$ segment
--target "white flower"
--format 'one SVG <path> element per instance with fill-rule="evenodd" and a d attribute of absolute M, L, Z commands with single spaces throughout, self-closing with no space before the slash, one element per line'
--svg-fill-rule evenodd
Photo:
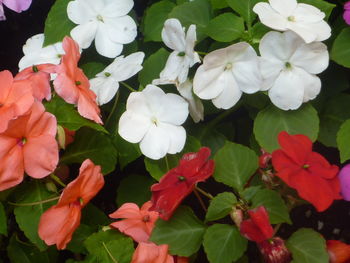
<path fill-rule="evenodd" d="M 168 59 L 165 67 L 160 74 L 160 79 L 155 81 L 154 83 L 160 83 L 164 84 L 169 83 L 169 85 L 173 81 L 178 81 L 180 84 L 186 81 L 189 72 L 189 68 L 200 61 L 198 54 L 194 51 L 194 47 L 196 40 L 196 26 L 191 24 L 185 36 L 185 28 L 183 28 L 179 20 L 171 18 L 165 21 L 164 26 L 162 32 L 162 39 L 166 46 L 173 50 Z"/>
<path fill-rule="evenodd" d="M 310 43 L 314 41 L 322 41 L 328 39 L 331 34 L 331 28 L 324 20 L 325 14 L 315 7 L 311 5 L 300 3 L 298 4 L 296 0 L 269 0 L 270 4 L 262 2 L 257 3 L 252 10 L 257 13 L 262 23 L 267 26 L 276 30 L 282 31 L 291 30 L 293 31 L 303 38 L 306 43 Z"/>
<path fill-rule="evenodd" d="M 132 42 L 135 38 L 137 34 L 136 25 L 133 19 L 127 15 L 134 5 L 133 0 L 76 0 L 68 3 L 67 10 L 69 19 L 79 25 L 72 29 L 71 34 L 72 38 L 77 41 L 82 48 L 88 48 L 94 39 L 97 52 L 102 55 L 111 58 L 118 56 L 122 51 L 123 45 Z"/>
<path fill-rule="evenodd" d="M 200 99 L 193 94 L 193 85 L 191 81 L 187 79 L 184 83 L 176 85 L 177 89 L 182 97 L 188 102 L 189 106 L 189 111 L 190 115 L 195 123 L 197 123 L 204 119 L 204 108 L 202 103 Z"/>
<path fill-rule="evenodd" d="M 90 80 L 90 89 L 94 91 L 97 96 L 97 101 L 99 105 L 107 104 L 115 95 L 119 88 L 119 82 L 123 81 L 128 79 L 134 75 L 142 69 L 142 63 L 145 56 L 143 52 L 136 52 L 126 57 L 122 56 L 117 57 L 114 61 L 101 72 L 96 75 L 96 77 Z"/>
<path fill-rule="evenodd" d="M 269 90 L 268 94 L 273 104 L 284 110 L 295 109 L 299 108 L 302 103 L 313 99 L 319 94 L 321 86 L 321 80 L 314 74 L 319 74 L 327 68 L 329 63 L 329 56 L 326 45 L 320 42 L 314 42 L 307 45 L 298 35 L 291 31 L 281 33 L 272 31 L 266 34 L 261 40 L 259 48 L 261 56 L 260 65 L 263 78 L 263 90 Z"/>
<path fill-rule="evenodd" d="M 30 66 L 41 64 L 49 63 L 54 64 L 60 64 L 61 57 L 64 53 L 61 42 L 43 47 L 44 39 L 44 34 L 37 34 L 28 39 L 23 47 L 23 51 L 24 55 L 19 62 L 19 72 L 26 68 Z"/>
<path fill-rule="evenodd" d="M 186 134 L 185 129 L 181 126 L 187 118 L 188 114 L 188 105 L 186 101 L 178 95 L 170 93 L 166 94 L 158 87 L 153 85 L 147 85 L 145 89 L 141 92 L 132 92 L 127 100 L 126 111 L 122 115 L 119 121 L 119 126 L 118 131 L 121 137 L 132 143 L 140 143 L 140 148 L 142 153 L 149 158 L 157 160 L 163 157 L 168 153 L 173 154 L 180 152 L 183 148 L 186 140 Z"/>
<path fill-rule="evenodd" d="M 258 64 L 258 57 L 255 51 L 248 43 L 240 42 L 225 48 L 216 50 L 208 54 L 204 57 L 203 64 L 198 68 L 193 81 L 193 89 L 195 94 L 202 99 L 211 99 L 213 103 L 217 108 L 228 109 L 235 105 L 240 98 L 243 92 L 251 94 L 260 90 L 261 86 L 261 76 Z"/>

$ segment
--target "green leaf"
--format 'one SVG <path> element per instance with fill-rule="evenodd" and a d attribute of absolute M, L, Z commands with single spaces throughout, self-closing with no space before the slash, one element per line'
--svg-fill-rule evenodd
<path fill-rule="evenodd" d="M 86 249 L 85 246 L 82 246 L 82 243 L 91 235 L 95 232 L 94 228 L 90 226 L 84 224 L 80 224 L 79 226 L 74 233 L 72 237 L 72 239 L 68 244 L 66 248 L 74 253 L 88 254 Z"/>
<path fill-rule="evenodd" d="M 343 94 L 331 99 L 328 98 L 326 105 L 321 114 L 320 119 L 320 132 L 318 138 L 318 140 L 326 146 L 331 147 L 337 147 L 336 136 L 338 131 L 340 127 L 344 122 L 345 120 L 350 119 L 349 103 L 350 99 L 350 94 Z"/>
<path fill-rule="evenodd" d="M 90 129 L 86 128 L 82 128 L 75 134 L 75 138 L 73 143 L 68 146 L 66 151 L 62 157 L 59 162 L 68 164 L 73 163 L 81 163 L 88 158 L 92 160 L 96 165 L 101 165 L 103 174 L 107 174 L 115 169 L 117 158 L 117 151 L 109 136 L 100 132 Z"/>
<path fill-rule="evenodd" d="M 300 0 L 299 3 L 305 3 L 313 6 L 318 8 L 323 12 L 324 12 L 326 16 L 326 20 L 328 19 L 334 7 L 335 9 L 336 5 L 323 0 Z"/>
<path fill-rule="evenodd" d="M 53 205 L 56 201 L 48 202 L 31 205 L 19 206 L 15 206 L 14 211 L 15 217 L 20 229 L 24 232 L 25 236 L 41 250 L 45 250 L 47 247 L 38 235 L 38 226 L 40 218 L 44 211 Z M 17 190 L 15 194 L 16 199 L 16 203 L 21 204 L 26 204 L 30 203 L 43 201 L 53 197 L 51 193 L 46 189 L 45 185 L 36 180 L 23 185 L 19 188 Z"/>
<path fill-rule="evenodd" d="M 337 134 L 337 143 L 340 154 L 340 158 L 342 163 L 346 162 L 345 161 L 350 159 L 350 119 L 348 119 L 342 124 Z"/>
<path fill-rule="evenodd" d="M 82 218 L 81 222 L 86 225 L 93 227 L 94 231 L 96 231 L 101 227 L 109 224 L 110 223 L 110 219 L 108 218 L 104 212 L 90 202 L 87 205 L 82 211 Z"/>
<path fill-rule="evenodd" d="M 47 18 L 45 22 L 44 35 L 45 35 L 44 46 L 56 43 L 57 42 L 61 42 L 65 36 L 69 36 L 71 31 L 76 25 L 69 20 L 67 13 L 67 5 L 72 0 L 60 0 L 55 2 L 51 8 L 48 14 Z"/>
<path fill-rule="evenodd" d="M 77 130 L 84 126 L 89 127 L 93 129 L 107 133 L 103 126 L 82 117 L 77 111 L 74 106 L 65 102 L 64 100 L 57 96 L 55 96 L 50 101 L 45 103 L 45 107 L 47 111 L 55 115 L 58 124 L 70 130 Z"/>
<path fill-rule="evenodd" d="M 240 234 L 236 227 L 230 225 L 220 224 L 214 224 L 208 228 L 204 236 L 203 246 L 208 258 L 210 263 L 230 263 L 237 260 L 242 256 L 245 251 L 247 247 L 247 239 L 243 238 Z"/>
<path fill-rule="evenodd" d="M 106 67 L 106 65 L 102 63 L 98 62 L 90 62 L 85 64 L 84 64 L 79 67 L 83 70 L 83 71 L 86 76 L 90 79 L 94 78 L 96 75 L 97 74 L 103 71 Z"/>
<path fill-rule="evenodd" d="M 293 234 L 288 240 L 286 244 L 287 248 L 292 254 L 294 263 L 329 263 L 329 257 L 326 248 L 326 243 L 320 234 L 311 229 L 302 228 Z"/>
<path fill-rule="evenodd" d="M 251 24 L 254 20 L 256 16 L 252 9 L 256 3 L 261 2 L 261 0 L 226 0 L 229 6 L 235 11 L 242 16 L 247 23 Z"/>
<path fill-rule="evenodd" d="M 255 172 L 258 167 L 258 158 L 254 151 L 245 146 L 237 144 L 227 141 L 224 146 L 216 153 L 214 158 L 216 166 L 215 169 L 214 177 L 216 181 L 221 182 L 236 189 L 241 190 L 244 186 L 248 180 Z"/>
<path fill-rule="evenodd" d="M 158 41 L 158 42 L 162 41 L 161 34 L 162 29 L 165 21 L 168 17 L 168 15 L 171 11 L 176 5 L 172 2 L 168 0 L 165 0 L 155 3 L 150 7 L 146 10 L 143 23 L 143 27 L 144 41 Z"/>
<path fill-rule="evenodd" d="M 162 244 L 168 244 L 171 254 L 188 257 L 197 252 L 200 247 L 202 242 L 202 238 L 206 230 L 206 226 L 198 219 L 190 208 L 182 206 L 178 208 L 169 221 L 165 221 L 160 219 L 157 220 L 156 225 L 152 232 L 151 241 L 159 245 Z"/>
<path fill-rule="evenodd" d="M 123 179 L 120 183 L 117 192 L 117 205 L 120 206 L 123 204 L 128 202 L 135 203 L 140 207 L 151 198 L 151 193 L 150 189 L 151 185 L 156 182 L 150 177 L 140 175 L 132 174 Z"/>
<path fill-rule="evenodd" d="M 347 27 L 341 31 L 334 41 L 331 51 L 331 59 L 337 63 L 345 67 L 350 68 L 350 50 L 348 44 L 349 46 L 350 40 L 350 28 L 348 27 Z"/>
<path fill-rule="evenodd" d="M 168 17 L 171 18 L 176 18 L 180 20 L 182 25 L 187 28 L 192 24 L 196 24 L 197 37 L 198 41 L 204 40 L 206 33 L 206 28 L 212 16 L 212 12 L 210 4 L 208 0 L 195 0 L 193 1 L 184 3 L 174 8 L 170 13 Z"/>
<path fill-rule="evenodd" d="M 206 221 L 212 221 L 220 219 L 226 216 L 231 212 L 234 205 L 236 204 L 237 200 L 234 194 L 229 192 L 223 192 L 214 197 L 210 202 L 207 213 L 206 214 L 206 218 L 205 216 Z"/>
<path fill-rule="evenodd" d="M 235 15 L 231 13 L 225 13 L 218 16 L 211 20 L 210 21 L 207 27 L 206 31 L 207 35 L 211 37 L 213 39 L 220 42 L 230 42 L 238 38 L 243 34 L 244 30 L 244 22 L 242 18 Z"/>
<path fill-rule="evenodd" d="M 10 240 L 9 244 L 7 248 L 7 252 L 11 263 L 34 263 L 32 262 L 39 263 L 57 263 L 57 250 L 53 247 L 41 253 L 36 247 L 30 245 L 19 241 L 17 236 L 13 235 Z"/>
<path fill-rule="evenodd" d="M 303 134 L 309 137 L 313 141 L 315 141 L 317 137 L 319 128 L 319 119 L 316 110 L 309 104 L 305 104 L 297 110 L 289 111 L 284 111 L 279 109 L 272 105 L 259 112 L 254 122 L 254 134 L 256 139 L 262 148 L 269 152 L 275 151 L 279 146 L 277 139 L 278 134 L 282 131 L 286 131 L 291 134 Z"/>
<path fill-rule="evenodd" d="M 160 48 L 159 50 L 150 56 L 145 60 L 143 64 L 143 68 L 140 72 L 138 76 L 138 79 L 141 85 L 145 87 L 147 84 L 151 84 L 151 82 L 155 79 L 159 78 L 160 73 L 163 69 L 170 53 L 166 50 L 164 48 Z"/>
<path fill-rule="evenodd" d="M 96 262 L 111 263 L 127 263 L 131 262 L 132 255 L 134 251 L 133 241 L 130 238 L 126 237 L 114 230 L 110 230 L 106 231 L 101 231 L 90 236 L 84 243 L 89 253 L 95 256 Z"/>
<path fill-rule="evenodd" d="M 228 7 L 228 5 L 226 1 L 224 0 L 210 0 L 211 5 L 213 9 L 222 9 Z"/>
<path fill-rule="evenodd" d="M 0 236 L 1 234 L 3 235 L 7 235 L 7 218 L 4 207 L 0 201 Z"/>
<path fill-rule="evenodd" d="M 113 138 L 115 145 L 118 150 L 118 161 L 121 168 L 122 170 L 127 165 L 138 158 L 142 155 L 137 144 L 130 143 L 122 138 L 119 134 L 115 134 L 117 135 Z"/>
<path fill-rule="evenodd" d="M 285 222 L 292 224 L 287 207 L 284 202 L 280 195 L 275 191 L 267 189 L 263 189 L 256 192 L 251 201 L 254 208 L 260 206 L 264 206 L 267 210 L 269 214 L 270 222 L 272 224 L 286 223 Z"/>

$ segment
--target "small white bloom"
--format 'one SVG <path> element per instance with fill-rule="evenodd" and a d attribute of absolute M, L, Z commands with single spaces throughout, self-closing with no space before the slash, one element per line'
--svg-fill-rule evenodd
<path fill-rule="evenodd" d="M 198 54 L 194 51 L 194 47 L 196 40 L 196 26 L 191 24 L 189 28 L 186 35 L 185 32 L 185 28 L 183 28 L 179 20 L 173 18 L 165 21 L 164 26 L 162 32 L 162 39 L 166 46 L 173 50 L 168 59 L 165 67 L 160 74 L 160 79 L 155 81 L 155 83 L 169 84 L 177 80 L 180 84 L 186 81 L 189 72 L 189 68 L 200 61 Z"/>
<path fill-rule="evenodd" d="M 183 98 L 175 94 L 170 93 L 166 94 L 159 87 L 152 85 L 147 85 L 143 91 L 139 92 L 132 92 L 127 100 L 126 111 L 122 115 L 119 121 L 118 131 L 121 137 L 132 143 L 140 143 L 140 148 L 142 153 L 149 158 L 157 160 L 163 157 L 168 153 L 173 154 L 180 152 L 183 148 L 186 140 L 186 130 L 181 126 L 187 118 L 188 114 L 188 104 Z"/>
<path fill-rule="evenodd" d="M 328 67 L 329 61 L 329 56 L 326 45 L 320 42 L 315 42 L 307 44 L 298 35 L 291 31 L 282 33 L 271 31 L 266 34 L 261 40 L 259 48 L 261 56 L 260 65 L 263 81 L 263 89 L 268 90 L 268 94 L 273 104 L 284 110 L 295 109 L 299 108 L 303 103 L 313 99 L 319 94 L 321 87 L 321 80 L 315 75 L 322 72 Z"/>
<path fill-rule="evenodd" d="M 23 47 L 23 51 L 24 55 L 19 62 L 19 72 L 26 68 L 30 66 L 41 64 L 49 63 L 54 64 L 60 64 L 61 57 L 64 53 L 61 42 L 43 47 L 44 39 L 44 34 L 37 34 L 28 39 Z"/>
<path fill-rule="evenodd" d="M 243 92 L 251 94 L 260 90 L 261 86 L 261 76 L 258 64 L 258 57 L 254 49 L 247 42 L 240 42 L 225 48 L 216 50 L 208 54 L 204 57 L 203 64 L 198 68 L 193 81 L 193 88 L 194 92 L 199 98 L 208 100 L 211 99 L 213 103 L 217 108 L 228 109 L 235 105 L 240 98 Z"/>
<path fill-rule="evenodd" d="M 71 34 L 72 38 L 77 41 L 82 48 L 88 48 L 94 39 L 97 52 L 102 55 L 111 58 L 118 56 L 122 51 L 123 45 L 131 42 L 135 39 L 137 34 L 136 25 L 133 19 L 127 15 L 134 5 L 133 0 L 76 0 L 68 3 L 67 10 L 69 19 L 79 25 L 72 29 Z"/>
<path fill-rule="evenodd" d="M 96 75 L 96 77 L 90 80 L 90 89 L 94 91 L 97 96 L 97 101 L 99 105 L 107 104 L 115 95 L 119 88 L 119 82 L 123 81 L 128 79 L 134 75 L 142 69 L 142 63 L 145 56 L 143 52 L 137 52 L 125 57 L 121 56 L 117 57 L 114 61 L 101 72 Z"/>
<path fill-rule="evenodd" d="M 254 6 L 253 11 L 258 14 L 261 22 L 265 25 L 276 30 L 282 31 L 291 30 L 293 31 L 303 38 L 306 43 L 310 43 L 314 41 L 322 41 L 328 39 L 331 34 L 331 28 L 324 20 L 325 14 L 315 7 L 311 5 L 300 3 L 298 4 L 296 0 L 269 0 L 269 3 L 259 2 Z"/>

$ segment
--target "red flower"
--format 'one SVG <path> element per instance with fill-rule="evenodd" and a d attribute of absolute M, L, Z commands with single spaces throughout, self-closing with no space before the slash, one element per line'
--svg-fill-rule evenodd
<path fill-rule="evenodd" d="M 278 237 L 275 237 L 270 240 L 266 240 L 258 244 L 261 253 L 264 259 L 264 262 L 269 263 L 286 263 L 290 262 L 292 258 L 290 253 L 285 245 L 284 240 Z"/>
<path fill-rule="evenodd" d="M 330 263 L 346 263 L 350 262 L 350 246 L 340 241 L 334 240 L 328 240 L 327 243 L 327 248 L 330 259 Z"/>
<path fill-rule="evenodd" d="M 47 245 L 51 245 L 56 244 L 57 249 L 65 249 L 67 244 L 71 241 L 72 236 L 74 232 L 80 224 L 81 210 L 99 191 L 104 186 L 104 179 L 101 171 L 101 167 L 95 165 L 88 159 L 82 163 L 79 171 L 79 175 L 76 179 L 69 183 L 62 193 L 58 203 L 47 210 L 43 213 L 40 219 L 38 232 L 41 239 L 43 239 Z"/>
<path fill-rule="evenodd" d="M 278 139 L 281 149 L 277 150 L 272 153 L 272 162 L 278 176 L 287 184 L 298 191 L 299 196 L 313 204 L 319 212 L 326 210 L 335 199 L 341 199 L 339 181 L 337 175 L 338 171 L 338 167 L 334 165 L 330 165 L 328 161 L 320 154 L 312 151 L 312 142 L 306 135 L 290 135 L 284 131 L 278 135 Z"/>
<path fill-rule="evenodd" d="M 164 220 L 168 220 L 183 199 L 193 191 L 196 183 L 204 181 L 214 173 L 214 160 L 207 160 L 211 153 L 210 149 L 206 147 L 202 147 L 198 153 L 188 153 L 183 156 L 178 166 L 169 171 L 161 178 L 159 183 L 152 185 L 151 189 L 152 193 L 152 198 L 151 200 L 153 204 L 150 209 L 159 212 L 160 216 L 158 216 Z"/>
<path fill-rule="evenodd" d="M 250 217 L 250 219 L 244 220 L 240 225 L 240 231 L 243 236 L 252 241 L 259 243 L 271 238 L 273 235 L 274 231 L 269 221 L 269 217 L 267 212 L 264 206 L 261 206 L 254 209 L 248 211 L 248 213 Z"/>

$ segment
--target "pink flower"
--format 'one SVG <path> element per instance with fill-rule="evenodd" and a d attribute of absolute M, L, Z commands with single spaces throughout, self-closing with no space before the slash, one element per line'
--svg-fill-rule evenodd
<path fill-rule="evenodd" d="M 340 171 L 338 175 L 339 181 L 340 181 L 341 193 L 345 201 L 350 201 L 350 164 L 345 165 Z"/>
<path fill-rule="evenodd" d="M 8 8 L 18 13 L 22 13 L 21 12 L 26 10 L 30 7 L 32 0 L 0 0 L 0 21 L 3 20 L 7 19 L 6 18 L 3 11 L 3 4 Z"/>
<path fill-rule="evenodd" d="M 343 17 L 345 21 L 349 26 L 350 24 L 350 1 L 349 1 L 347 2 L 346 2 L 344 6 L 344 10 Z"/>

